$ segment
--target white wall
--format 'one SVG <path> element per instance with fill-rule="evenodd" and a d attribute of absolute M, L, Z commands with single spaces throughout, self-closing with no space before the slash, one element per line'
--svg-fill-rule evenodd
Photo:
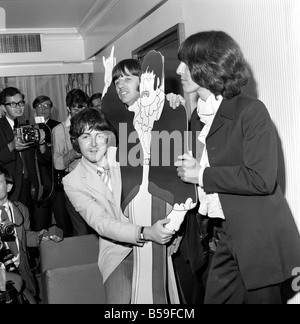
<path fill-rule="evenodd" d="M 266 105 L 277 129 L 282 150 L 283 158 L 280 164 L 280 182 L 285 190 L 285 194 L 299 229 L 300 229 L 300 169 L 298 165 L 300 160 L 300 133 L 299 128 L 300 108 L 300 0 L 294 0 L 169 0 L 166 4 L 115 42 L 115 53 L 118 61 L 125 58 L 131 57 L 131 51 L 145 43 L 167 29 L 180 22 L 185 22 L 186 37 L 201 30 L 222 30 L 230 34 L 240 45 L 253 71 L 258 98 L 262 100 Z M 109 56 L 110 47 L 98 56 L 96 63 L 95 85 L 99 89 L 103 88 L 103 78 L 102 55 Z M 300 297 L 296 296 L 291 303 L 300 301 Z"/>

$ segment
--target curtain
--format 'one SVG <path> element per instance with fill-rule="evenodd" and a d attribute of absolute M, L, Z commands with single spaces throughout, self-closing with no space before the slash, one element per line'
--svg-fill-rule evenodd
<path fill-rule="evenodd" d="M 92 92 L 91 83 L 91 74 L 86 73 L 84 74 L 52 75 L 34 76 L 12 77 L 0 77 L 0 92 L 6 87 L 12 86 L 18 88 L 25 96 L 26 103 L 25 108 L 24 118 L 21 122 L 28 120 L 30 124 L 34 124 L 35 109 L 32 108 L 32 104 L 35 98 L 41 95 L 46 95 L 51 99 L 53 103 L 52 118 L 61 122 L 65 120 L 68 114 L 65 102 L 67 92 L 75 88 L 78 88 L 86 92 L 90 96 Z"/>
<path fill-rule="evenodd" d="M 83 74 L 69 74 L 68 77 L 68 81 L 66 87 L 66 91 L 67 93 L 73 89 L 80 89 L 87 93 L 89 97 L 90 96 L 92 95 L 91 80 L 91 74 L 85 73 L 81 73 Z"/>

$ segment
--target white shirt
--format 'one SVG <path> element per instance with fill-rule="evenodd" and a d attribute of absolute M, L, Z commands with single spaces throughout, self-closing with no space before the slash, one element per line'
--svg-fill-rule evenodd
<path fill-rule="evenodd" d="M 7 117 L 6 118 L 10 125 L 13 130 L 14 128 L 14 121 Z"/>
<path fill-rule="evenodd" d="M 4 206 L 8 216 L 8 218 L 11 222 L 15 224 L 15 220 L 14 216 L 13 209 L 11 202 L 7 201 L 3 206 Z M 20 263 L 20 253 L 17 253 L 19 254 L 12 259 L 17 268 L 18 267 Z M 18 251 L 20 250 L 19 241 L 18 237 L 17 236 L 16 228 L 14 228 L 14 234 L 16 239 L 16 243 L 17 245 Z M 8 248 L 8 246 L 7 242 L 2 242 L 5 244 L 6 248 Z"/>
<path fill-rule="evenodd" d="M 203 175 L 205 168 L 210 166 L 208 156 L 206 144 L 206 138 L 209 132 L 216 114 L 223 100 L 222 96 L 218 96 L 216 99 L 214 94 L 211 94 L 205 103 L 201 98 L 198 101 L 197 111 L 201 121 L 205 124 L 198 138 L 200 142 L 204 143 L 204 148 L 200 162 L 201 168 L 199 175 L 199 181 L 198 192 L 200 203 L 199 213 L 203 215 L 207 215 L 212 218 L 220 218 L 225 219 L 221 204 L 217 193 L 210 194 L 206 194 L 203 188 Z"/>

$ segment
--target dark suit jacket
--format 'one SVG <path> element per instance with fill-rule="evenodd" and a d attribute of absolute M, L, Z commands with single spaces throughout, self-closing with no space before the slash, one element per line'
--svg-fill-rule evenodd
<path fill-rule="evenodd" d="M 40 175 L 42 184 L 44 188 L 44 198 L 49 196 L 49 193 L 53 192 L 54 180 L 54 172 L 55 172 L 53 164 L 52 153 L 52 129 L 61 123 L 57 121 L 52 119 L 49 119 L 46 124 L 40 127 L 45 131 L 46 151 L 44 154 L 41 154 L 40 150 L 37 150 L 37 156 L 38 158 Z"/>
<path fill-rule="evenodd" d="M 39 232 L 31 231 L 30 224 L 29 213 L 27 208 L 22 204 L 18 202 L 13 202 L 13 211 L 15 219 L 15 224 L 19 225 L 22 224 L 22 225 L 16 228 L 18 238 L 20 243 L 19 247 L 20 259 L 19 272 L 22 278 L 26 282 L 26 286 L 31 292 L 34 296 L 36 293 L 36 286 L 32 272 L 30 270 L 28 260 L 27 251 L 27 247 L 37 247 L 39 244 L 38 236 Z"/>
<path fill-rule="evenodd" d="M 218 193 L 226 220 L 227 228 L 247 290 L 254 289 L 279 283 L 291 277 L 292 269 L 300 265 L 300 244 L 299 233 L 288 205 L 277 181 L 277 145 L 274 126 L 266 108 L 261 101 L 242 94 L 229 101 L 224 99 L 216 115 L 206 141 L 210 167 L 205 169 L 203 179 L 205 193 Z M 199 131 L 204 125 L 200 123 L 197 111 L 193 112 L 191 123 L 193 132 Z"/>
<path fill-rule="evenodd" d="M 14 135 L 10 125 L 5 117 L 0 119 L 0 164 L 4 167 L 13 175 L 15 183 L 13 190 L 11 193 L 10 198 L 13 201 L 18 200 L 19 198 L 22 183 L 23 173 L 23 163 L 19 153 L 15 150 L 10 153 L 7 144 L 14 140 Z M 39 185 L 36 168 L 35 161 L 35 147 L 22 151 L 22 155 L 28 172 L 28 176 L 36 190 L 38 192 Z"/>

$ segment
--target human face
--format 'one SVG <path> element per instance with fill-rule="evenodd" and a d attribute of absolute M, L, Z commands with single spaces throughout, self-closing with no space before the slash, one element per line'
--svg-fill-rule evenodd
<path fill-rule="evenodd" d="M 206 101 L 207 99 L 211 94 L 212 93 L 208 90 L 199 86 L 199 85 L 192 80 L 191 74 L 189 69 L 187 65 L 183 62 L 181 62 L 177 69 L 176 73 L 181 76 L 181 81 L 183 88 L 184 92 L 188 93 L 189 94 L 196 92 L 202 100 Z"/>
<path fill-rule="evenodd" d="M 87 126 L 83 134 L 78 138 L 78 142 L 82 155 L 89 161 L 94 164 L 100 163 L 106 153 L 109 134 L 105 132 L 94 130 L 88 130 Z"/>
<path fill-rule="evenodd" d="M 91 107 L 99 109 L 101 109 L 101 99 L 99 98 L 95 99 L 92 101 Z"/>
<path fill-rule="evenodd" d="M 46 121 L 50 118 L 52 109 L 52 105 L 50 101 L 48 100 L 36 106 L 36 110 L 37 116 L 39 116 L 44 117 Z"/>
<path fill-rule="evenodd" d="M 21 94 L 16 94 L 16 95 L 11 97 L 7 97 L 6 100 L 5 104 L 3 105 L 6 113 L 6 115 L 9 119 L 13 120 L 19 117 L 22 117 L 24 113 L 25 105 L 25 103 Z M 9 105 L 8 104 L 11 103 L 17 103 L 17 107 L 13 108 Z"/>
<path fill-rule="evenodd" d="M 12 188 L 12 186 L 11 184 L 7 184 L 4 173 L 3 175 L 2 173 L 0 176 L 0 201 L 2 205 L 7 201 L 7 197 L 8 193 Z"/>
<path fill-rule="evenodd" d="M 148 73 L 143 73 L 141 77 L 140 89 L 140 93 L 141 101 L 142 106 L 149 106 L 153 103 L 155 102 L 157 91 L 157 89 L 154 89 L 155 77 L 156 76 L 152 73 L 154 72 L 149 73 L 147 72 Z"/>
<path fill-rule="evenodd" d="M 70 107 L 70 111 L 71 117 L 73 117 L 79 112 L 83 109 L 88 107 L 88 104 L 87 103 L 79 104 L 75 103 Z"/>
<path fill-rule="evenodd" d="M 137 101 L 140 96 L 139 90 L 139 77 L 134 75 L 129 72 L 127 68 L 125 68 L 125 71 L 127 75 L 122 75 L 115 81 L 115 85 L 117 93 L 121 101 L 128 106 L 132 105 Z"/>

